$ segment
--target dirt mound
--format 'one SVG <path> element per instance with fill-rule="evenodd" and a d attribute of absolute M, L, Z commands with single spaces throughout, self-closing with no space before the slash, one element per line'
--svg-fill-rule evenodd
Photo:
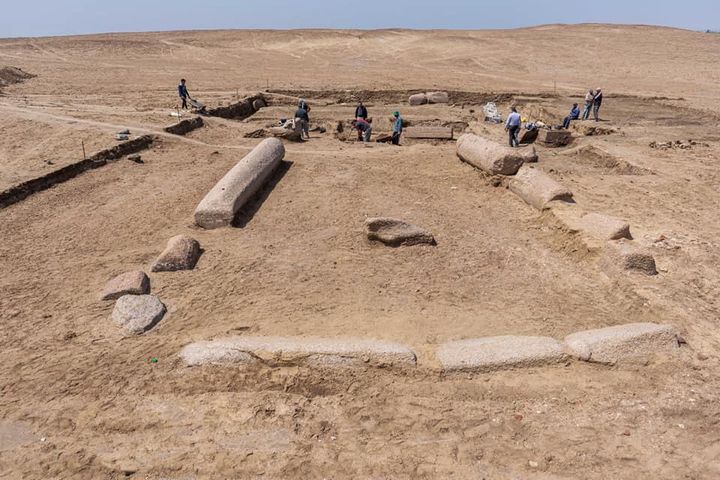
<path fill-rule="evenodd" d="M 635 165 L 623 159 L 617 157 L 606 151 L 592 145 L 585 146 L 570 150 L 564 153 L 565 154 L 572 157 L 582 163 L 590 166 L 608 171 L 610 173 L 621 175 L 645 175 L 654 173 L 651 170 Z"/>
<path fill-rule="evenodd" d="M 0 67 L 0 88 L 19 83 L 21 83 L 26 80 L 35 77 L 35 75 L 26 72 L 19 68 L 10 66 L 6 66 L 4 67 Z"/>
<path fill-rule="evenodd" d="M 618 129 L 613 127 L 605 127 L 594 125 L 588 125 L 584 123 L 579 122 L 571 123 L 571 127 L 574 132 L 582 136 L 594 136 L 609 135 L 617 133 Z"/>
<path fill-rule="evenodd" d="M 680 141 L 682 140 L 660 142 L 654 141 L 649 144 L 650 148 L 662 150 L 672 150 L 676 149 L 687 150 L 692 149 L 697 146 L 702 147 L 709 147 L 708 143 L 697 142 L 691 139 L 687 141 Z"/>

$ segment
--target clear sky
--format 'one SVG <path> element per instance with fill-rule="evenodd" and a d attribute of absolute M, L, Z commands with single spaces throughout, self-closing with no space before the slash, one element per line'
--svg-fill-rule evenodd
<path fill-rule="evenodd" d="M 720 0 L 597 0 L 584 2 L 577 0 L 284 0 L 1 0 L 0 37 L 35 36 L 132 31 L 244 28 L 355 28 L 370 29 L 396 27 L 424 29 L 430 28 L 467 29 L 509 28 L 552 23 L 635 23 L 671 26 L 699 30 L 720 30 Z"/>

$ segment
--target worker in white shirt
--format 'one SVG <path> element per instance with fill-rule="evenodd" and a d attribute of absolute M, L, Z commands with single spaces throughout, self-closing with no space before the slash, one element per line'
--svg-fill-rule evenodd
<path fill-rule="evenodd" d="M 521 122 L 521 116 L 517 111 L 516 107 L 512 107 L 511 112 L 507 119 L 505 124 L 505 128 L 509 133 L 509 143 L 511 147 L 515 147 L 519 146 L 518 131 L 519 133 Z"/>

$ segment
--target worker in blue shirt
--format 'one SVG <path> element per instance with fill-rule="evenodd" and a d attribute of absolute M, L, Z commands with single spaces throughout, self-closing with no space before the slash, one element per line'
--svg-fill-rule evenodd
<path fill-rule="evenodd" d="M 187 101 L 188 98 L 192 99 L 191 98 L 187 89 L 186 85 L 186 81 L 185 79 L 181 79 L 180 83 L 178 86 L 178 90 L 179 96 L 182 101 L 182 106 L 183 110 L 188 108 Z"/>
<path fill-rule="evenodd" d="M 574 103 L 572 108 L 568 116 L 566 116 L 563 122 L 563 127 L 564 129 L 568 129 L 572 120 L 578 120 L 580 116 L 580 111 L 579 107 L 577 103 Z"/>
<path fill-rule="evenodd" d="M 402 133 L 403 127 L 403 122 L 399 112 L 393 112 L 393 116 L 395 119 L 393 124 L 392 143 L 394 145 L 399 145 L 400 139 Z"/>
<path fill-rule="evenodd" d="M 511 107 L 511 112 L 507 119 L 505 124 L 505 128 L 509 133 L 509 143 L 511 147 L 515 147 L 519 146 L 518 133 L 520 129 L 521 121 L 521 116 L 517 111 L 516 107 Z"/>

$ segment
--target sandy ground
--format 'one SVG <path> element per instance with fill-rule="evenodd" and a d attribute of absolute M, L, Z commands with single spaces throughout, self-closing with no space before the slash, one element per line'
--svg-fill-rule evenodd
<path fill-rule="evenodd" d="M 313 121 L 329 129 L 303 144 L 288 144 L 286 160 L 262 195 L 243 211 L 238 228 L 204 231 L 193 226 L 192 210 L 216 181 L 260 140 L 243 136 L 292 113 L 293 96 L 272 95 L 273 105 L 242 122 L 212 118 L 185 138 L 163 134 L 138 164 L 120 159 L 0 211 L 0 478 L 484 478 L 488 479 L 661 478 L 708 479 L 720 477 L 717 299 L 720 292 L 718 132 L 717 72 L 710 57 L 720 48 L 718 36 L 649 27 L 553 26 L 515 31 L 475 32 L 182 32 L 0 41 L 0 61 L 39 76 L 5 89 L 0 101 L 4 142 L 0 148 L 0 190 L 80 159 L 82 141 L 90 153 L 113 145 L 116 130 L 161 134 L 175 106 L 174 85 L 179 74 L 190 79 L 191 92 L 210 105 L 226 104 L 258 88 L 309 90 Z M 584 208 L 627 218 L 636 241 L 654 251 L 659 276 L 607 278 L 596 266 L 596 253 L 455 156 L 453 142 L 405 141 L 403 147 L 340 141 L 333 134 L 335 123 L 353 115 L 342 90 L 367 89 L 376 132 L 389 131 L 388 115 L 397 108 L 414 124 L 466 123 L 471 131 L 504 141 L 503 128 L 477 121 L 482 107 L 471 100 L 491 92 L 503 93 L 501 110 L 515 102 L 528 117 L 557 123 L 588 85 L 609 89 L 600 124 L 613 134 L 578 138 L 566 149 L 539 148 L 540 167 L 571 188 Z M 604 367 L 578 364 L 483 375 L 440 375 L 433 353 L 436 345 L 447 340 L 506 334 L 562 336 L 578 330 L 638 321 L 676 324 L 687 342 L 677 358 L 657 359 L 644 366 Z M 357 336 L 404 342 L 418 353 L 418 369 L 327 371 L 303 368 L 183 368 L 176 354 L 188 342 L 231 334 Z M 171 236 L 182 233 L 196 237 L 205 251 L 194 271 L 151 275 L 153 291 L 168 305 L 168 315 L 149 334 L 126 339 L 108 319 L 113 303 L 97 301 L 102 285 L 116 273 L 149 266 Z M 366 242 L 362 232 L 365 217 L 397 216 L 432 230 L 438 246 L 391 249 Z M 405 90 L 438 87 L 469 92 L 452 105 L 411 107 L 399 103 Z M 650 148 L 650 143 L 692 139 L 699 143 L 687 150 Z M 585 69 L 587 52 L 597 51 L 603 68 Z M 672 59 L 658 46 L 673 44 Z"/>

